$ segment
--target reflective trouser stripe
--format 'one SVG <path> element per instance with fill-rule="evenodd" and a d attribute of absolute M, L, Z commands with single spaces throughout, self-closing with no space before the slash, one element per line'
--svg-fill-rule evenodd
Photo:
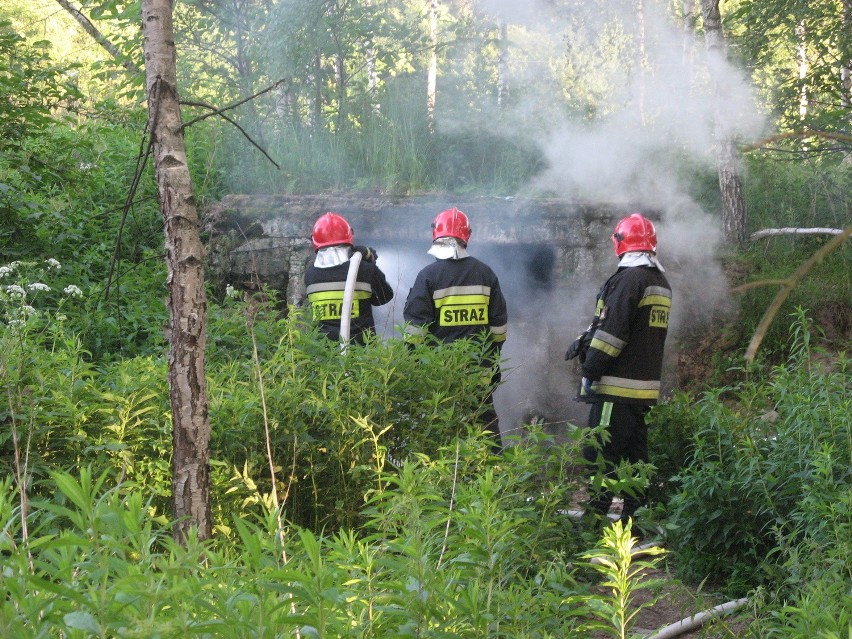
<path fill-rule="evenodd" d="M 602 410 L 601 415 L 599 422 L 599 426 L 609 427 L 611 422 L 613 406 L 613 402 L 604 402 L 602 406 Z"/>

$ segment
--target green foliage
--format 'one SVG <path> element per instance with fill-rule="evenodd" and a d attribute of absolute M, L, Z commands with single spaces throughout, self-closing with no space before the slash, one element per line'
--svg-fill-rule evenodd
<path fill-rule="evenodd" d="M 701 413 L 693 409 L 694 399 L 690 393 L 676 392 L 671 398 L 652 408 L 646 420 L 649 425 L 649 457 L 656 469 L 646 493 L 649 506 L 664 504 L 678 491 L 678 485 L 675 479 L 678 473 L 690 463 L 693 450 L 693 435 L 700 430 L 702 417 Z"/>
<path fill-rule="evenodd" d="M 848 97 L 849 86 L 844 87 L 838 69 L 838 62 L 852 60 L 852 39 L 849 35 L 849 8 L 837 0 L 813 0 L 807 3 L 791 0 L 741 0 L 731 16 L 731 30 L 737 43 L 739 52 L 754 68 L 755 80 L 767 94 L 768 101 L 774 104 L 784 127 L 796 129 L 804 126 L 816 130 L 847 131 L 848 111 L 844 106 L 843 96 Z M 802 91 L 806 92 L 806 114 L 799 112 Z M 804 70 L 800 65 L 799 55 L 805 55 Z"/>
<path fill-rule="evenodd" d="M 792 227 L 843 228 L 848 225 L 852 203 L 848 186 L 852 177 L 852 169 L 847 162 L 836 162 L 825 158 L 794 162 L 782 161 L 762 155 L 748 157 L 748 178 L 744 183 L 752 230 Z M 813 329 L 815 339 L 819 338 L 832 350 L 848 350 L 852 291 L 850 255 L 847 245 L 833 252 L 813 268 L 792 291 L 781 307 L 779 319 L 800 307 L 809 309 L 818 328 Z M 814 235 L 780 235 L 757 239 L 730 260 L 729 266 L 734 286 L 754 282 L 784 280 L 827 241 L 827 234 Z M 738 318 L 728 326 L 731 344 L 744 350 L 767 308 L 779 290 L 779 283 L 750 288 L 736 295 Z M 758 353 L 762 361 L 778 363 L 788 356 L 787 324 L 777 319 L 770 327 Z"/>
<path fill-rule="evenodd" d="M 556 524 L 553 511 L 540 509 L 524 496 L 525 478 L 539 453 L 519 447 L 514 457 L 496 463 L 480 455 L 480 463 L 458 461 L 472 473 L 453 485 L 462 468 L 448 459 L 413 458 L 372 500 L 372 535 L 345 529 L 323 536 L 297 527 L 280 529 L 271 511 L 256 520 L 233 517 L 233 535 L 202 544 L 190 538 L 183 548 L 172 541 L 162 519 L 154 517 L 141 489 L 130 484 L 114 484 L 85 466 L 76 474 L 51 473 L 45 499 L 34 500 L 25 537 L 9 483 L 0 483 L 0 550 L 5 556 L 0 585 L 6 595 L 0 604 L 0 631 L 5 636 L 97 635 L 138 637 L 213 634 L 219 637 L 275 637 L 293 633 L 318 637 L 524 637 L 545 639 L 572 635 L 587 611 L 587 598 L 567 559 L 546 546 L 535 528 Z M 474 439 L 459 443 L 461 455 L 477 455 L 483 450 Z M 545 561 L 528 561 L 516 545 L 520 541 L 537 556 L 549 556 Z"/>
<path fill-rule="evenodd" d="M 801 313 L 793 329 L 792 353 L 787 364 L 777 367 L 767 380 L 755 380 L 735 387 L 707 392 L 694 408 L 703 424 L 693 435 L 690 464 L 675 478 L 681 489 L 670 501 L 672 536 L 679 567 L 691 578 L 707 578 L 738 594 L 761 583 L 798 592 L 807 584 L 821 579 L 848 579 L 849 538 L 850 486 L 848 470 L 851 436 L 848 362 L 842 353 L 833 367 L 822 369 L 811 346 L 808 319 Z"/>
<path fill-rule="evenodd" d="M 279 319 L 274 311 L 244 313 L 249 309 L 237 304 L 217 317 L 211 331 L 210 397 L 214 455 L 245 475 L 246 463 L 251 474 L 258 472 L 257 461 L 266 458 L 265 425 L 268 429 L 276 466 L 281 470 L 279 493 L 287 495 L 286 518 L 317 530 L 355 524 L 362 499 L 376 484 L 381 472 L 414 454 L 434 455 L 442 444 L 467 430 L 482 431 L 476 421 L 491 380 L 477 364 L 481 345 L 463 342 L 434 348 L 424 345 L 411 350 L 400 340 L 374 341 L 341 354 L 339 347 L 303 323 L 297 308 L 285 319 Z M 257 494 L 253 485 L 237 490 L 249 504 L 271 490 L 265 474 Z M 250 350 L 249 331 L 255 332 L 260 370 L 263 376 L 264 396 L 260 398 L 256 367 Z M 234 320 L 246 322 L 241 333 Z M 447 370 L 457 371 L 453 376 L 441 373 Z M 221 333 L 215 327 L 227 325 Z"/>

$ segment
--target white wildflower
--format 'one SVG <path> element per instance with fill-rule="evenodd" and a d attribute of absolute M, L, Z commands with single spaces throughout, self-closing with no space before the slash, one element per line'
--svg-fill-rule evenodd
<path fill-rule="evenodd" d="M 21 311 L 24 316 L 31 316 L 37 314 L 37 312 L 35 308 L 29 305 L 25 305 L 21 307 Z"/>
<path fill-rule="evenodd" d="M 77 286 L 72 284 L 65 287 L 63 292 L 67 295 L 74 297 L 82 297 L 82 290 Z"/>
<path fill-rule="evenodd" d="M 230 298 L 234 298 L 237 296 L 237 292 L 235 288 L 230 284 L 229 283 L 226 287 L 226 296 Z"/>
<path fill-rule="evenodd" d="M 9 266 L 3 266 L 1 267 L 0 268 L 0 279 L 12 274 L 15 270 Z"/>
<path fill-rule="evenodd" d="M 57 314 L 55 317 L 55 319 L 59 322 L 63 322 L 67 320 L 68 318 L 66 315 L 62 314 Z"/>
<path fill-rule="evenodd" d="M 27 285 L 28 290 L 33 291 L 37 291 L 48 292 L 51 290 L 49 286 L 45 284 L 39 282 L 35 282 Z"/>
<path fill-rule="evenodd" d="M 5 291 L 10 297 L 15 298 L 26 298 L 26 292 L 21 286 L 17 285 L 10 285 L 5 287 Z"/>
<path fill-rule="evenodd" d="M 9 326 L 13 328 L 22 328 L 26 326 L 26 322 L 23 320 L 17 319 L 13 319 L 9 321 Z"/>
<path fill-rule="evenodd" d="M 58 270 L 62 267 L 59 261 L 53 258 L 50 258 L 45 261 L 49 269 L 54 270 Z"/>

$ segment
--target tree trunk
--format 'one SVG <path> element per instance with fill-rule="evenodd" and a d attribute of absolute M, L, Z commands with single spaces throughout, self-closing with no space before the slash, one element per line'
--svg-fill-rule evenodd
<path fill-rule="evenodd" d="M 644 7 L 643 0 L 635 0 L 637 27 L 637 39 L 636 70 L 638 78 L 637 94 L 639 124 L 645 125 L 645 102 L 646 80 L 645 76 L 646 60 L 646 36 Z"/>
<path fill-rule="evenodd" d="M 434 132 L 434 126 L 436 102 L 437 74 L 437 50 L 438 28 L 438 0 L 429 0 L 429 30 L 430 56 L 427 81 L 427 124 L 430 132 Z"/>
<path fill-rule="evenodd" d="M 701 0 L 706 45 L 710 75 L 714 86 L 715 112 L 715 131 L 719 180 L 723 206 L 722 215 L 724 238 L 728 244 L 740 245 L 745 242 L 747 222 L 747 214 L 742 185 L 739 162 L 733 138 L 725 122 L 725 97 L 721 92 L 720 75 L 725 68 L 723 63 L 726 59 L 726 50 L 719 7 L 719 0 Z"/>
<path fill-rule="evenodd" d="M 796 38 L 797 42 L 796 51 L 796 63 L 799 81 L 799 117 L 802 122 L 806 119 L 808 112 L 807 76 L 808 72 L 807 45 L 806 37 L 807 33 L 804 21 L 802 19 L 796 27 Z"/>
<path fill-rule="evenodd" d="M 840 62 L 840 104 L 847 110 L 852 109 L 852 45 L 846 49 L 844 57 Z M 845 33 L 852 33 L 852 0 L 843 0 L 843 24 Z"/>
<path fill-rule="evenodd" d="M 498 77 L 497 100 L 498 108 L 503 109 L 507 106 L 507 102 L 509 95 L 509 85 L 508 62 L 509 58 L 508 39 L 508 24 L 505 16 L 500 16 L 499 21 L 499 43 L 498 66 Z"/>
<path fill-rule="evenodd" d="M 171 0 L 142 0 L 142 21 L 150 131 L 153 144 L 153 158 L 158 189 L 158 197 L 164 222 L 166 259 L 168 268 L 170 342 L 168 372 L 173 429 L 173 513 L 175 520 L 174 536 L 180 541 L 185 541 L 191 528 L 195 527 L 200 538 L 208 538 L 211 533 L 209 454 L 210 430 L 205 362 L 206 326 L 206 303 L 203 267 L 204 250 L 200 235 L 199 222 L 186 155 L 176 80 L 176 55 L 172 17 Z"/>
<path fill-rule="evenodd" d="M 682 62 L 691 81 L 693 76 L 694 54 L 694 46 L 697 20 L 698 16 L 696 9 L 696 0 L 682 0 L 683 18 L 684 21 Z"/>
<path fill-rule="evenodd" d="M 372 110 L 375 115 L 379 115 L 381 111 L 380 104 L 376 101 L 379 84 L 379 80 L 376 61 L 377 52 L 371 35 L 365 43 L 365 54 L 368 82 L 368 90 Z M 368 9 L 372 9 L 372 0 L 366 0 L 365 5 Z"/>

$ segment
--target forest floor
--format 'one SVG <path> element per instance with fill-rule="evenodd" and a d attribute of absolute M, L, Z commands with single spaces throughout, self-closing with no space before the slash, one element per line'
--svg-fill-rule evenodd
<path fill-rule="evenodd" d="M 641 608 L 630 625 L 633 635 L 651 636 L 668 626 L 685 620 L 724 603 L 729 600 L 709 589 L 704 591 L 703 584 L 686 584 L 675 573 L 675 568 L 663 557 L 655 568 L 643 569 L 641 582 L 649 585 L 634 591 L 631 597 L 630 611 Z M 706 622 L 689 631 L 675 636 L 681 639 L 697 638 L 706 639 L 727 639 L 743 636 L 749 623 L 748 612 L 747 606 L 731 614 L 708 617 Z M 610 513 L 619 514 L 621 504 L 619 499 L 615 499 Z M 636 545 L 656 542 L 654 536 L 650 535 Z M 608 634 L 593 635 L 593 639 L 604 639 Z M 659 542 L 659 546 L 665 547 L 665 542 Z M 605 594 L 605 589 L 601 588 L 601 594 Z"/>
<path fill-rule="evenodd" d="M 650 601 L 651 605 L 639 611 L 632 629 L 636 633 L 649 636 L 670 625 L 681 621 L 725 602 L 721 598 L 686 585 L 672 575 L 667 568 L 644 571 L 644 578 L 650 580 L 660 580 L 659 585 L 637 591 L 633 599 L 633 609 Z M 726 639 L 743 636 L 749 620 L 744 617 L 741 609 L 732 615 L 721 615 L 709 620 L 705 624 L 676 636 L 683 638 Z"/>

